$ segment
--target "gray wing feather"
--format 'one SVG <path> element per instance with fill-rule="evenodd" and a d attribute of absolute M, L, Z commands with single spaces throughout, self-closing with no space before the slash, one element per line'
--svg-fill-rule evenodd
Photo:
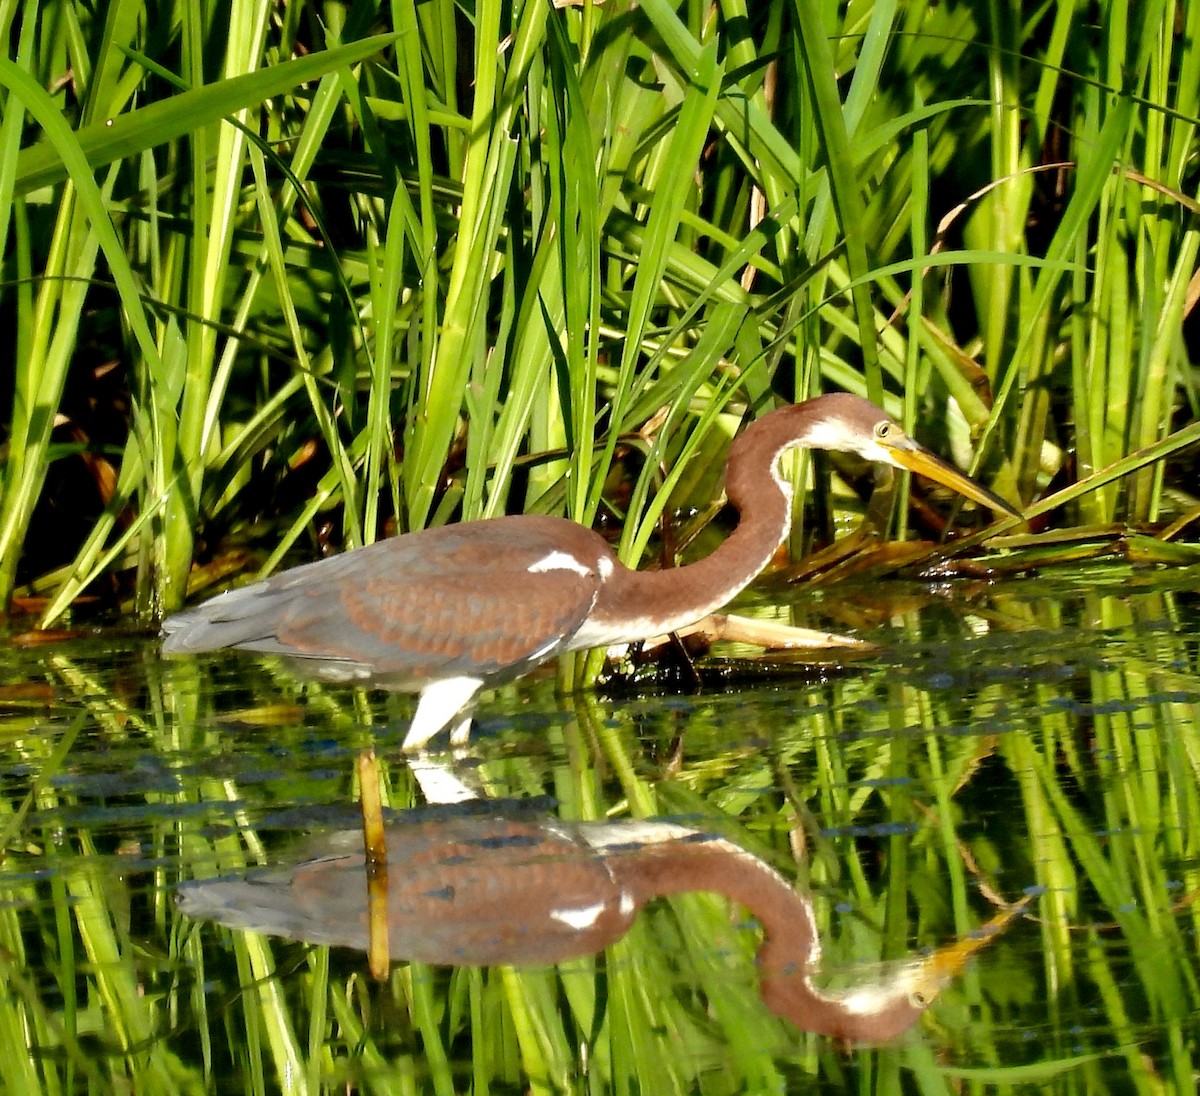
<path fill-rule="evenodd" d="M 572 523 L 552 518 L 514 517 L 418 532 L 289 570 L 271 579 L 223 594 L 164 622 L 164 653 L 187 653 L 234 647 L 360 669 L 363 676 L 390 678 L 400 683 L 454 675 L 492 676 L 521 670 L 559 650 L 586 619 L 600 589 L 595 560 L 608 550 L 595 534 Z M 591 552 L 587 567 L 529 568 L 562 549 L 564 535 L 577 558 Z"/>

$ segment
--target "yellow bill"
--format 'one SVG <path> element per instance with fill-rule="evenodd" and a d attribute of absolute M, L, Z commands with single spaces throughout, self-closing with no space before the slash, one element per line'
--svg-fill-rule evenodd
<path fill-rule="evenodd" d="M 1023 514 L 1010 503 L 974 481 L 954 467 L 908 437 L 896 431 L 885 439 L 878 439 L 880 445 L 886 451 L 891 463 L 932 480 L 979 504 L 986 506 L 995 512 L 1023 518 Z"/>

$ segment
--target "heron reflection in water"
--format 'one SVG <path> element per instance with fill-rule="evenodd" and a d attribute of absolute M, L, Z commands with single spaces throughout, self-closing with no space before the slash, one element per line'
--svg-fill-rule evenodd
<path fill-rule="evenodd" d="M 811 902 L 765 862 L 718 835 L 668 821 L 565 822 L 540 817 L 505 817 L 488 813 L 415 812 L 415 820 L 391 822 L 385 828 L 389 866 L 386 897 L 388 944 L 392 957 L 433 964 L 529 966 L 557 963 L 597 952 L 621 938 L 651 899 L 688 892 L 713 891 L 748 909 L 763 930 L 757 961 L 761 996 L 769 1008 L 801 1029 L 851 1042 L 880 1042 L 910 1029 L 968 958 L 1024 909 L 1024 902 L 1001 913 L 976 935 L 891 968 L 885 978 L 841 991 L 822 991 L 813 984 L 821 963 L 821 948 Z M 245 878 L 192 882 L 180 886 L 180 906 L 188 916 L 311 943 L 369 949 L 367 867 L 361 828 L 323 835 L 318 853 L 298 864 L 256 872 Z"/>

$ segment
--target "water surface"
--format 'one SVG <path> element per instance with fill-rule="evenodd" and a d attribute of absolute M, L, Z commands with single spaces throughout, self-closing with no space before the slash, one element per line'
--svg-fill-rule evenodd
<path fill-rule="evenodd" d="M 175 890 L 182 881 L 236 876 L 296 860 L 309 833 L 341 827 L 357 807 L 356 754 L 372 744 L 383 761 L 383 793 L 394 812 L 423 804 L 420 788 L 398 753 L 410 701 L 310 685 L 270 660 L 238 653 L 163 661 L 152 637 L 110 632 L 4 649 L 0 663 L 0 801 L 5 855 L 0 871 L 0 1085 L 6 1091 L 714 1092 L 958 1091 L 967 1077 L 977 1091 L 1192 1092 L 1199 1031 L 1195 896 L 1200 888 L 1200 580 L 1194 572 L 1149 573 L 1121 567 L 1072 580 L 926 584 L 751 595 L 745 611 L 774 611 L 789 596 L 799 623 L 851 631 L 878 644 L 871 656 L 813 671 L 781 658 L 769 671 L 727 650 L 690 691 L 621 685 L 581 698 L 556 697 L 552 678 L 527 680 L 484 701 L 479 732 L 454 771 L 486 800 L 518 801 L 559 822 L 656 820 L 744 849 L 806 895 L 823 950 L 814 982 L 826 994 L 889 981 L 903 962 L 946 952 L 1022 897 L 1034 896 L 1025 914 L 972 955 L 908 1032 L 876 1047 L 800 1031 L 759 996 L 761 928 L 741 904 L 707 893 L 653 900 L 607 950 L 545 967 L 450 967 L 397 961 L 383 982 L 371 978 L 361 952 L 231 930 L 180 913 Z"/>

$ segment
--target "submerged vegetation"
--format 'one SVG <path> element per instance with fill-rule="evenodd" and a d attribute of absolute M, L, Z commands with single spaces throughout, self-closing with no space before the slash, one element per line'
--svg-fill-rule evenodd
<path fill-rule="evenodd" d="M 362 954 L 218 929 L 180 914 L 174 884 L 290 862 L 303 827 L 354 823 L 353 756 L 366 741 L 393 756 L 405 732 L 405 704 L 394 697 L 359 705 L 255 662 L 159 660 L 152 640 L 123 638 L 0 651 L 4 738 L 0 755 L 0 1090 L 31 1095 L 74 1092 L 653 1093 L 903 1093 L 1191 1094 L 1200 1042 L 1200 870 L 1200 700 L 1195 583 L 1131 585 L 1127 571 L 1089 573 L 1086 593 L 1037 579 L 953 602 L 909 590 L 871 637 L 885 646 L 874 667 L 809 686 L 779 680 L 673 700 L 580 695 L 562 712 L 547 680 L 492 699 L 466 775 L 493 799 L 514 798 L 566 821 L 668 817 L 746 848 L 808 894 L 824 951 L 819 987 L 833 992 L 884 978 L 883 962 L 928 955 L 990 922 L 998 906 L 1030 895 L 1034 905 L 951 981 L 917 1029 L 885 1046 L 847 1048 L 778 1019 L 758 996 L 760 932 L 742 909 L 708 893 L 652 903 L 607 952 L 551 967 L 437 967 L 400 963 L 376 984 Z M 416 795 L 409 767 L 392 764 L 383 783 L 389 806 L 407 808 Z"/>
<path fill-rule="evenodd" d="M 1189 316 L 1196 298 L 1196 123 L 1200 81 L 1200 4 L 1167 0 L 1101 5 L 994 3 L 608 4 L 437 0 L 315 5 L 90 5 L 0 2 L 10 55 L 0 65 L 0 226 L 6 251 L 0 305 L 10 340 L 0 511 L 0 602 L 21 594 L 51 622 L 88 591 L 153 614 L 180 606 L 189 589 L 250 565 L 243 548 L 271 548 L 263 564 L 447 520 L 531 509 L 619 527 L 624 558 L 639 561 L 663 516 L 707 506 L 716 488 L 723 444 L 742 416 L 831 387 L 867 394 L 1024 506 L 1062 487 L 1058 525 L 1157 524 L 1176 537 L 1198 505 L 1188 476 L 1168 460 L 1200 435 Z M 828 476 L 795 475 L 830 509 Z M 822 523 L 798 528 L 798 549 L 824 539 Z"/>

